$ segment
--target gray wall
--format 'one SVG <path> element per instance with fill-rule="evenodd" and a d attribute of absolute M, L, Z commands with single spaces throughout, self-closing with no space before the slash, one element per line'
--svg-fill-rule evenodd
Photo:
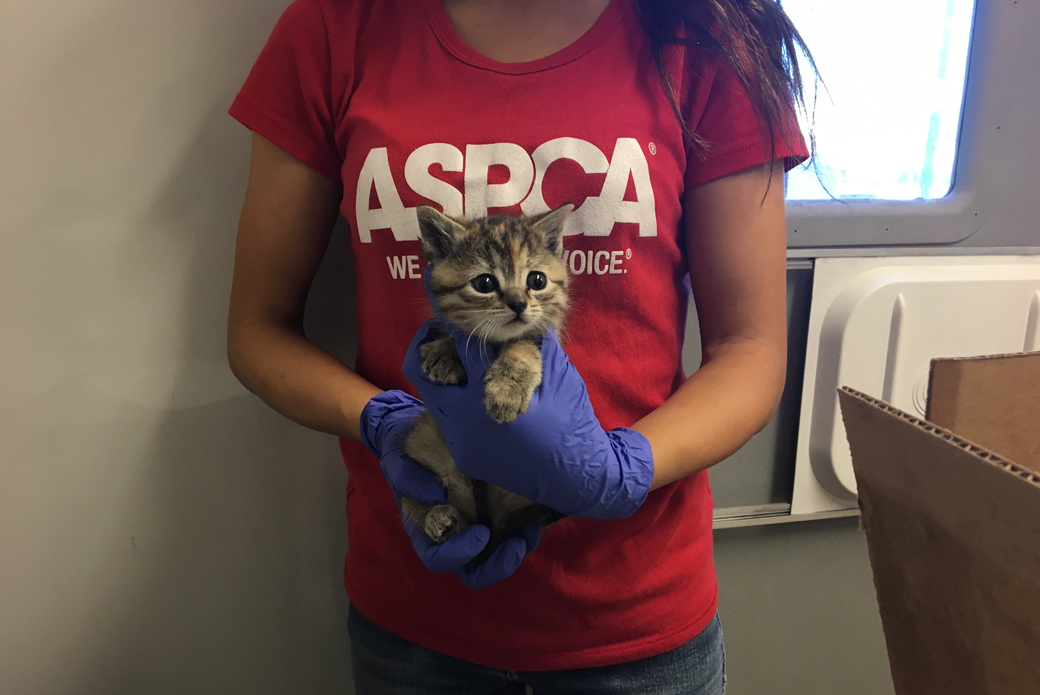
<path fill-rule="evenodd" d="M 840 519 L 715 531 L 715 556 L 720 585 L 720 614 L 726 641 L 730 695 L 887 695 L 893 692 L 864 538 L 856 519 Z"/>

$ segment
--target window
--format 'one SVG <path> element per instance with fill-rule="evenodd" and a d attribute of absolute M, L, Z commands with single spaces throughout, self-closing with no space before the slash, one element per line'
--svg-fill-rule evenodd
<path fill-rule="evenodd" d="M 795 200 L 830 199 L 829 193 L 840 199 L 914 200 L 942 198 L 951 190 L 975 0 L 784 0 L 783 4 L 814 55 L 826 88 L 819 88 L 814 113 L 820 181 L 812 168 L 799 167 L 788 175 L 788 198 Z M 811 77 L 806 101 L 813 99 Z"/>

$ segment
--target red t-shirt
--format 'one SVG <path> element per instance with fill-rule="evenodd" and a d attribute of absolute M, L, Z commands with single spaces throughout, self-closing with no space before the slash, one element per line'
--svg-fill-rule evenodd
<path fill-rule="evenodd" d="M 297 0 L 283 15 L 230 111 L 235 118 L 319 172 L 343 183 L 342 215 L 348 220 L 357 267 L 358 373 L 380 387 L 415 392 L 400 370 L 407 346 L 430 311 L 425 301 L 415 205 L 429 202 L 454 215 L 539 213 L 566 202 L 578 204 L 565 244 L 572 278 L 572 305 L 564 347 L 587 384 L 589 397 L 604 428 L 630 425 L 663 403 L 684 380 L 681 357 L 689 290 L 680 208 L 685 189 L 769 160 L 747 97 L 724 62 L 686 51 L 681 102 L 690 124 L 712 145 L 705 156 L 690 154 L 654 67 L 648 43 L 631 0 L 614 0 L 587 33 L 564 50 L 538 61 L 505 65 L 482 56 L 461 42 L 439 0 Z M 378 625 L 414 643 L 475 663 L 516 671 L 592 667 L 657 655 L 689 641 L 710 622 L 717 607 L 717 587 L 712 555 L 712 503 L 706 472 L 652 492 L 643 506 L 627 520 L 569 519 L 545 531 L 540 546 L 511 577 L 486 590 L 471 590 L 455 574 L 433 574 L 422 565 L 401 525 L 397 507 L 375 459 L 358 442 L 343 440 L 341 449 L 349 471 L 347 502 L 349 543 L 345 571 L 346 590 L 355 607 Z M 791 167 L 806 154 L 801 147 L 779 151 Z"/>

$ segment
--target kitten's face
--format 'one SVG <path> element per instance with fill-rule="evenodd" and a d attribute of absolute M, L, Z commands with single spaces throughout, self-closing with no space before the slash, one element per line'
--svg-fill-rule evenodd
<path fill-rule="evenodd" d="M 563 225 L 573 206 L 566 205 L 551 212 L 532 217 L 512 217 L 498 216 L 471 221 L 453 220 L 426 206 L 418 206 L 424 256 L 432 265 L 432 290 L 445 319 L 481 339 L 494 343 L 520 338 L 533 338 L 562 323 L 568 304 L 567 285 L 568 277 L 562 259 Z"/>

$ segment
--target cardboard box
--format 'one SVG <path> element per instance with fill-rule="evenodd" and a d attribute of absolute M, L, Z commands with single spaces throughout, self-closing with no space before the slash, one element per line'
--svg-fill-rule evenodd
<path fill-rule="evenodd" d="M 1040 353 L 983 358 L 935 360 L 932 367 L 927 421 L 920 420 L 854 390 L 841 389 L 840 400 L 858 487 L 862 524 L 865 529 L 896 694 L 906 695 L 1040 695 Z"/>

